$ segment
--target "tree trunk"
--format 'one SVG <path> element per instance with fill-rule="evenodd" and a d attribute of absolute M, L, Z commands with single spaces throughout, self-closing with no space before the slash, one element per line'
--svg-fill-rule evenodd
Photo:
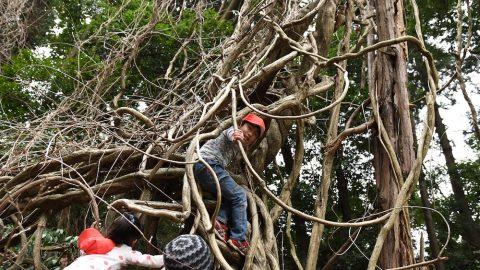
<path fill-rule="evenodd" d="M 431 258 L 436 258 L 440 251 L 440 247 L 437 236 L 436 237 L 432 213 L 429 209 L 425 209 L 431 207 L 429 196 L 425 182 L 425 175 L 422 169 L 419 178 L 419 186 L 422 204 L 424 208 L 423 211 L 427 233 L 430 244 Z M 412 117 L 411 121 L 412 125 L 412 132 L 414 139 L 415 148 L 418 148 L 417 137 L 415 131 L 415 124 Z M 435 264 L 438 270 L 444 270 L 445 266 L 443 261 L 439 260 Z M 424 84 L 424 89 L 428 89 L 428 84 L 427 86 L 426 81 L 422 81 L 423 86 Z M 423 250 L 421 248 L 421 253 Z"/>
<path fill-rule="evenodd" d="M 304 265 L 307 256 L 308 244 L 308 237 L 307 232 L 306 223 L 304 219 L 296 215 L 292 215 L 292 219 L 294 223 L 295 232 L 296 240 L 296 246 L 300 262 Z M 281 148 L 281 152 L 285 163 L 285 168 L 287 172 L 292 171 L 293 164 L 294 162 L 291 150 L 291 146 L 286 139 L 285 142 Z M 302 196 L 297 187 L 292 190 L 292 206 L 297 209 L 301 209 Z M 295 262 L 292 261 L 292 269 L 296 268 Z"/>
<path fill-rule="evenodd" d="M 257 103 L 264 104 L 269 103 L 269 97 L 267 91 L 274 81 L 277 71 L 260 80 L 257 84 L 254 91 L 250 96 L 251 103 Z M 271 63 L 280 58 L 286 55 L 292 51 L 292 50 L 286 41 L 280 39 L 276 44 L 267 58 L 267 63 Z M 291 38 L 296 41 L 302 38 L 302 35 L 298 33 L 304 33 L 308 28 L 310 24 L 311 20 L 305 20 L 304 22 L 290 28 L 286 29 L 285 33 Z M 308 5 L 313 9 L 316 5 L 318 1 L 311 1 Z M 303 17 L 303 16 L 301 12 L 297 14 Z M 328 38 L 331 35 L 327 35 Z"/>
<path fill-rule="evenodd" d="M 407 74 L 406 66 L 407 62 L 407 50 L 406 43 L 390 46 L 377 53 L 375 61 L 370 64 L 374 67 L 372 83 L 369 87 L 373 97 L 378 98 L 379 117 L 382 121 L 397 156 L 403 175 L 407 175 L 411 169 L 414 159 L 413 138 L 409 108 L 409 97 L 406 84 Z M 402 211 L 392 230 L 388 233 L 387 238 L 383 246 L 378 262 L 381 268 L 393 268 L 413 263 L 413 252 L 409 227 L 408 211 Z M 375 140 L 373 149 L 375 174 L 376 183 L 379 196 L 378 203 L 381 210 L 391 209 L 394 205 L 403 181 L 402 176 L 395 174 L 388 154 L 385 149 L 384 143 L 380 136 Z M 377 13 L 376 22 L 378 27 L 377 34 L 380 41 L 386 40 L 405 35 L 404 9 L 403 1 L 373 1 Z"/>
<path fill-rule="evenodd" d="M 351 208 L 349 202 L 348 182 L 348 178 L 345 173 L 341 165 L 343 158 L 343 149 L 339 148 L 337 151 L 337 157 L 336 155 L 337 164 L 335 168 L 336 187 L 338 192 L 338 207 L 342 215 L 342 220 L 345 222 L 351 220 Z M 337 233 L 337 238 L 347 241 L 340 247 L 340 249 L 331 254 L 331 256 L 325 265 L 323 265 L 322 270 L 328 270 L 332 269 L 336 266 L 338 267 L 338 261 L 342 257 L 336 253 L 344 252 L 348 248 L 349 248 L 352 242 L 350 236 L 354 238 L 358 231 L 355 231 L 351 236 L 348 229 L 343 228 Z"/>
<path fill-rule="evenodd" d="M 315 202 L 315 216 L 322 218 L 325 218 L 328 201 L 328 193 L 330 186 L 331 176 L 335 156 L 335 152 L 330 152 L 325 154 L 322 164 L 322 168 L 321 183 L 316 192 L 317 196 Z M 319 223 L 313 223 L 308 250 L 308 254 L 305 267 L 306 270 L 313 270 L 317 268 L 318 255 L 321 241 L 324 230 L 324 225 Z M 337 136 L 339 123 L 340 104 L 338 104 L 330 110 L 330 114 L 329 125 L 327 133 L 326 143 L 327 145 L 333 141 Z M 351 20 L 353 20 L 353 3 L 349 2 L 349 16 L 350 20 L 345 24 L 346 31 L 344 37 L 339 45 L 339 53 L 349 52 L 349 47 L 351 31 Z M 338 71 L 338 76 L 335 82 L 336 88 L 335 86 L 334 98 L 337 99 L 341 94 L 345 82 Z M 335 23 L 334 21 L 329 21 L 330 25 L 328 23 L 316 30 L 320 34 L 326 34 L 330 31 L 333 31 L 333 27 L 330 26 Z M 320 15 L 327 17 L 332 16 L 328 14 L 336 11 L 330 5 L 336 5 L 337 1 L 329 1 L 326 6 L 325 13 Z M 346 67 L 346 61 L 339 63 L 342 67 Z"/>
<path fill-rule="evenodd" d="M 455 200 L 456 211 L 458 211 L 459 223 L 460 232 L 464 240 L 474 248 L 476 249 L 480 249 L 480 226 L 476 224 L 472 217 L 473 214 L 467 202 L 464 190 L 459 173 L 456 167 L 456 163 L 450 143 L 449 139 L 448 139 L 445 126 L 439 112 L 438 105 L 435 103 L 435 122 L 436 132 L 440 139 L 440 143 L 445 159 L 452 188 Z"/>
<path fill-rule="evenodd" d="M 330 43 L 332 39 L 335 26 L 337 7 L 339 0 L 329 0 L 324 4 L 324 8 L 319 11 L 318 19 L 317 19 L 315 32 L 313 34 L 317 42 L 318 52 L 319 55 L 326 56 L 330 47 Z"/>
<path fill-rule="evenodd" d="M 296 237 L 296 243 L 297 251 L 299 258 L 300 262 L 304 265 L 307 257 L 308 246 L 308 242 L 309 238 L 307 232 L 307 227 L 305 219 L 302 218 L 296 215 L 291 215 L 294 222 L 295 233 Z M 302 198 L 300 191 L 297 189 L 295 189 L 292 194 L 292 206 L 298 209 L 300 207 L 299 202 L 301 202 Z"/>
<path fill-rule="evenodd" d="M 343 158 L 343 149 L 339 149 L 337 152 L 337 162 L 338 164 L 335 169 L 335 173 L 337 182 L 338 198 L 338 205 L 342 214 L 343 221 L 349 221 L 351 218 L 351 211 L 349 202 L 348 179 L 341 165 Z"/>
<path fill-rule="evenodd" d="M 232 0 L 228 5 L 227 9 L 221 12 L 224 20 L 228 20 L 232 19 L 234 15 L 233 10 L 238 10 L 239 6 L 241 6 L 241 0 Z"/>
<path fill-rule="evenodd" d="M 427 209 L 423 209 L 424 218 L 425 220 L 428 237 L 430 243 L 431 257 L 433 258 L 437 257 L 438 253 L 439 253 L 440 249 L 439 243 L 436 235 L 431 211 Z M 422 203 L 422 207 L 431 208 L 431 203 L 430 205 L 429 196 L 426 188 L 423 170 L 419 179 L 419 185 Z M 439 261 L 435 264 L 438 270 L 444 270 L 445 268 L 443 261 Z"/>

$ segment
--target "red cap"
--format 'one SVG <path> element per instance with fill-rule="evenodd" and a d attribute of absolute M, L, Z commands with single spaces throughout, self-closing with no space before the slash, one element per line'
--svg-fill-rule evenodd
<path fill-rule="evenodd" d="M 264 120 L 255 114 L 253 113 L 249 113 L 244 117 L 242 121 L 250 123 L 260 128 L 261 132 L 260 131 L 260 136 L 262 136 L 265 131 L 265 125 Z"/>
<path fill-rule="evenodd" d="M 79 236 L 78 241 L 79 248 L 87 254 L 105 254 L 112 250 L 115 247 L 115 243 L 111 240 L 103 236 L 99 231 L 94 228 L 88 228 L 81 232 Z"/>

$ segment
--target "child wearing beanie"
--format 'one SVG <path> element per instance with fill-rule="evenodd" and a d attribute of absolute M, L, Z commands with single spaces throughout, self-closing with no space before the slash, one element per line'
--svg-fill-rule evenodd
<path fill-rule="evenodd" d="M 197 235 L 180 235 L 166 245 L 164 252 L 164 258 L 165 270 L 213 270 L 214 263 L 209 247 L 202 238 Z"/>

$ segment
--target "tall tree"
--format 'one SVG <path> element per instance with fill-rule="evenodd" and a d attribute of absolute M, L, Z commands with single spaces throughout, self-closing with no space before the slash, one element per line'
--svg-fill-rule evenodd
<path fill-rule="evenodd" d="M 440 144 L 446 163 L 449 177 L 455 201 L 455 204 L 458 216 L 458 220 L 461 234 L 464 240 L 470 244 L 475 249 L 480 249 L 480 225 L 473 220 L 473 214 L 468 204 L 463 186 L 457 167 L 451 144 L 448 138 L 446 129 L 437 104 L 435 104 L 435 122 L 436 132 L 440 140 Z"/>
<path fill-rule="evenodd" d="M 438 239 L 436 234 L 431 211 L 427 208 L 431 208 L 432 206 L 429 199 L 429 196 L 425 182 L 424 173 L 420 175 L 419 183 L 419 187 L 421 196 L 422 206 L 426 208 L 423 211 L 427 233 L 430 244 L 431 256 L 433 257 L 437 257 L 439 253 L 440 247 Z M 444 270 L 445 266 L 443 261 L 439 261 L 436 265 L 439 270 Z"/>
<path fill-rule="evenodd" d="M 407 77 L 407 43 L 401 43 L 387 48 L 375 55 L 374 63 L 369 62 L 371 82 L 369 86 L 371 99 L 378 101 L 378 119 L 379 133 L 373 148 L 375 176 L 378 192 L 378 204 L 381 210 L 387 210 L 393 208 L 400 189 L 404 181 L 403 177 L 410 172 L 414 160 L 413 137 L 410 117 L 409 102 L 409 96 L 406 83 Z M 379 260 L 380 268 L 393 268 L 413 263 L 413 254 L 408 212 L 403 210 L 389 233 L 382 249 Z M 403 1 L 388 1 L 373 1 L 377 15 L 376 19 L 378 39 L 382 41 L 396 38 L 405 35 L 404 6 Z M 397 171 L 391 155 L 386 148 L 390 143 L 397 154 L 401 172 Z M 387 134 L 382 134 L 382 124 Z"/>

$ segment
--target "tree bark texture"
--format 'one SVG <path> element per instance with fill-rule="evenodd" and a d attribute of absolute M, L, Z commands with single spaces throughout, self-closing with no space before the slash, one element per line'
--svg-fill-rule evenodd
<path fill-rule="evenodd" d="M 377 52 L 374 64 L 374 83 L 370 86 L 378 100 L 379 114 L 394 148 L 401 167 L 402 174 L 407 175 L 411 169 L 414 159 L 413 138 L 409 108 L 409 96 L 406 85 L 407 75 L 407 47 L 405 42 L 384 49 Z M 393 268 L 413 263 L 413 253 L 409 228 L 408 211 L 402 211 L 400 218 L 396 221 L 383 246 L 379 260 L 380 268 Z M 403 182 L 402 176 L 396 175 L 391 165 L 391 161 L 380 136 L 375 140 L 373 148 L 375 176 L 379 199 L 378 200 L 380 210 L 386 210 L 392 208 L 397 197 L 400 187 Z M 377 34 L 380 41 L 386 40 L 405 35 L 404 9 L 403 1 L 386 0 L 388 1 L 373 1 L 377 12 L 376 21 L 378 27 Z"/>

